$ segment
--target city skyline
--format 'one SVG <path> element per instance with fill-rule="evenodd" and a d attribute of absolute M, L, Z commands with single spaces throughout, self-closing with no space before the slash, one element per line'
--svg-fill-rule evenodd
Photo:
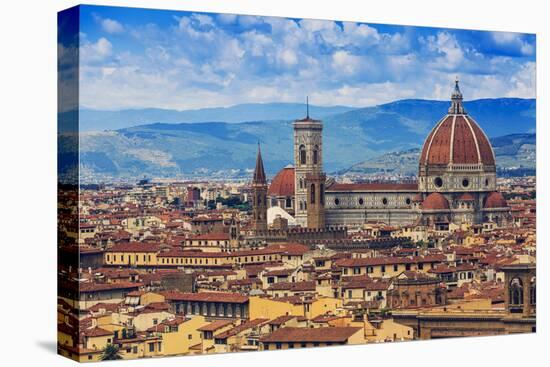
<path fill-rule="evenodd" d="M 537 332 L 536 226 L 537 196 L 536 159 L 535 40 L 533 35 L 295 19 L 84 6 L 60 12 L 59 62 L 58 197 L 58 251 L 57 352 L 78 362 L 289 349 Z M 92 110 L 85 108 L 216 106 L 247 102 L 231 109 L 216 108 L 182 111 L 140 108 L 121 111 Z M 523 97 L 480 99 L 489 96 Z"/>

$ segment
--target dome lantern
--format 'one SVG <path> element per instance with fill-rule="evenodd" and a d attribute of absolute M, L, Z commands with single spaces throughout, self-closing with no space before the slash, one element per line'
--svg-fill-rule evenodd
<path fill-rule="evenodd" d="M 449 114 L 466 114 L 466 112 L 463 105 L 463 97 L 459 87 L 459 83 L 458 76 L 455 80 L 455 85 L 454 90 L 451 96 L 451 105 L 448 111 Z"/>

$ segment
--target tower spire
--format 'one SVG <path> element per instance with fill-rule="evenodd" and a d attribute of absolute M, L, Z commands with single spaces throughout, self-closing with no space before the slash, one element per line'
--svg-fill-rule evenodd
<path fill-rule="evenodd" d="M 463 96 L 460 90 L 459 85 L 459 80 L 457 75 L 455 79 L 455 84 L 453 92 L 451 96 L 451 105 L 448 112 L 450 114 L 466 114 L 466 112 L 463 105 Z"/>
<path fill-rule="evenodd" d="M 306 96 L 306 118 L 309 119 L 309 103 L 308 96 Z"/>
<path fill-rule="evenodd" d="M 252 184 L 252 215 L 253 216 L 252 221 L 253 229 L 257 235 L 260 235 L 267 230 L 267 190 L 268 188 L 261 153 L 260 143 L 258 141 L 258 149 L 255 169 L 254 172 Z"/>
<path fill-rule="evenodd" d="M 263 162 L 261 152 L 260 142 L 258 140 L 258 150 L 257 155 L 256 164 L 253 177 L 253 184 L 265 184 L 267 183 Z"/>

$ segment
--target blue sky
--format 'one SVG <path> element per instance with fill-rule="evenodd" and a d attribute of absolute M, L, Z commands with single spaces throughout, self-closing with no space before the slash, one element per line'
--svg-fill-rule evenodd
<path fill-rule="evenodd" d="M 312 104 L 364 107 L 406 98 L 448 99 L 456 76 L 460 79 L 465 99 L 504 97 L 535 98 L 535 36 L 520 33 L 494 32 L 314 20 L 110 7 L 82 6 L 81 11 L 80 53 L 81 69 L 80 105 L 87 108 L 113 109 L 155 107 L 179 109 L 226 106 L 242 103 L 267 102 L 303 102 L 308 94 Z"/>

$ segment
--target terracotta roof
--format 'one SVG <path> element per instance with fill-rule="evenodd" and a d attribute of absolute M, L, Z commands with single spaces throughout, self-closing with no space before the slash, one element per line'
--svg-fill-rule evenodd
<path fill-rule="evenodd" d="M 115 303 L 98 303 L 88 308 L 87 311 L 94 312 L 98 312 L 103 309 L 107 312 L 113 312 L 117 310 L 119 306 L 119 304 Z"/>
<path fill-rule="evenodd" d="M 96 328 L 83 330 L 82 334 L 85 336 L 90 337 L 97 337 L 108 336 L 113 335 L 113 332 L 97 327 L 94 327 Z"/>
<path fill-rule="evenodd" d="M 496 191 L 494 192 L 489 193 L 485 200 L 484 207 L 484 208 L 488 209 L 493 208 L 504 208 L 508 206 L 506 201 L 501 193 Z"/>
<path fill-rule="evenodd" d="M 315 291 L 316 287 L 316 281 L 302 281 L 300 282 L 281 282 L 275 283 L 269 286 L 268 290 L 287 290 L 295 292 Z"/>
<path fill-rule="evenodd" d="M 297 317 L 298 316 L 288 315 L 283 315 L 271 320 L 268 324 L 270 325 L 274 325 L 279 326 Z"/>
<path fill-rule="evenodd" d="M 122 282 L 118 282 L 116 283 L 80 283 L 79 288 L 80 292 L 92 292 L 110 290 L 127 289 L 138 288 L 143 285 L 142 283 Z"/>
<path fill-rule="evenodd" d="M 286 327 L 275 330 L 272 334 L 259 338 L 261 342 L 337 342 L 345 342 L 353 335 L 363 328 L 357 327 L 333 327 L 311 328 Z"/>
<path fill-rule="evenodd" d="M 209 323 L 197 329 L 199 331 L 215 331 L 221 328 L 229 325 L 232 324 L 232 320 L 216 320 L 214 321 Z"/>
<path fill-rule="evenodd" d="M 448 114 L 434 127 L 425 142 L 421 153 L 420 160 L 420 165 L 445 165 L 450 163 L 457 164 L 476 164 L 480 163 L 493 166 L 495 165 L 495 160 L 492 148 L 486 135 L 472 118 L 464 114 Z"/>
<path fill-rule="evenodd" d="M 268 196 L 278 196 L 286 197 L 294 195 L 295 187 L 295 171 L 294 167 L 286 167 L 279 171 L 273 179 L 269 187 L 268 192 Z"/>
<path fill-rule="evenodd" d="M 343 259 L 337 260 L 336 265 L 343 267 L 373 266 L 380 265 L 386 265 L 414 263 L 441 262 L 446 259 L 446 255 L 428 255 L 430 256 L 419 257 L 388 257 L 366 258 L 355 258 Z"/>
<path fill-rule="evenodd" d="M 450 206 L 448 200 L 442 194 L 435 192 L 427 196 L 425 200 L 423 201 L 422 205 L 422 209 L 425 210 L 449 210 Z"/>
<path fill-rule="evenodd" d="M 297 256 L 302 255 L 309 251 L 311 247 L 298 243 L 280 243 L 282 244 L 272 245 L 268 247 L 275 249 L 276 248 L 281 249 L 283 254 L 286 255 L 290 255 Z"/>
<path fill-rule="evenodd" d="M 221 232 L 213 232 L 209 233 L 203 234 L 193 236 L 188 239 L 195 240 L 229 240 L 230 238 L 229 233 Z"/>
<path fill-rule="evenodd" d="M 364 289 L 368 291 L 374 291 L 387 290 L 390 285 L 389 281 L 385 280 L 379 280 L 375 281 L 371 279 L 366 281 L 362 279 L 360 280 L 355 280 L 353 279 L 343 284 L 342 285 L 342 289 Z"/>
<path fill-rule="evenodd" d="M 458 200 L 461 201 L 475 201 L 474 197 L 469 193 L 463 193 L 459 198 Z"/>
<path fill-rule="evenodd" d="M 131 242 L 129 243 L 122 243 L 116 244 L 111 248 L 106 251 L 108 252 L 156 252 L 160 250 L 160 245 L 156 243 L 149 243 Z"/>
<path fill-rule="evenodd" d="M 164 295 L 167 301 L 184 301 L 215 302 L 238 303 L 244 303 L 248 301 L 249 297 L 236 293 L 212 292 L 189 293 L 185 293 L 176 291 L 171 291 L 167 292 L 163 292 L 160 294 Z"/>
<path fill-rule="evenodd" d="M 160 323 L 149 328 L 145 331 L 152 332 L 165 332 L 166 325 L 167 326 L 177 326 L 189 320 L 190 319 L 181 316 L 177 316 L 174 318 L 165 320 Z"/>
<path fill-rule="evenodd" d="M 436 281 L 438 280 L 434 277 L 424 273 L 416 271 L 405 271 L 393 280 L 398 283 L 399 283 L 400 280 L 405 280 L 424 281 L 428 280 L 431 281 Z"/>
<path fill-rule="evenodd" d="M 274 269 L 276 270 L 271 270 L 264 273 L 264 276 L 280 276 L 285 277 L 283 276 L 288 276 L 294 272 L 294 269 Z"/>
<path fill-rule="evenodd" d="M 311 118 L 309 115 L 302 119 L 295 120 L 295 122 L 302 122 L 317 123 L 321 123 L 321 120 L 318 120 Z"/>
<path fill-rule="evenodd" d="M 258 318 L 259 319 L 255 319 L 243 322 L 243 323 L 227 331 L 222 333 L 215 336 L 216 339 L 225 339 L 232 336 L 236 335 L 242 332 L 262 324 L 270 320 L 266 319 Z"/>
<path fill-rule="evenodd" d="M 418 183 L 335 183 L 326 189 L 327 193 L 329 191 L 333 192 L 336 191 L 414 191 L 418 190 Z"/>

